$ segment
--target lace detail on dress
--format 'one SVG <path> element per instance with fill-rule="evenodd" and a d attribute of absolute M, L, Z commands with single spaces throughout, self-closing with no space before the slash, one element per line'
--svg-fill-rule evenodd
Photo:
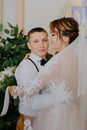
<path fill-rule="evenodd" d="M 71 100 L 73 99 L 72 95 L 72 91 L 69 91 L 65 83 L 64 82 L 63 80 L 60 84 L 56 78 L 55 80 L 51 81 L 49 87 L 51 93 L 57 95 L 60 101 L 60 103 L 65 102 L 69 103 L 67 102 Z"/>

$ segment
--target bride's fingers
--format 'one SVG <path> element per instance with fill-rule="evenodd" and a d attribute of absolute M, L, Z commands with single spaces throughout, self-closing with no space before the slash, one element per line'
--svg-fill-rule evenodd
<path fill-rule="evenodd" d="M 8 89 L 9 94 L 12 96 L 13 96 L 13 90 L 17 87 L 15 86 L 9 86 Z"/>
<path fill-rule="evenodd" d="M 27 59 L 30 55 L 30 53 L 27 53 L 24 58 L 25 59 Z"/>

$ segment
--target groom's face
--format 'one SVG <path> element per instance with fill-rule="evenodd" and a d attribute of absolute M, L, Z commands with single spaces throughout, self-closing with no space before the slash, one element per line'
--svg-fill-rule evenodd
<path fill-rule="evenodd" d="M 28 46 L 32 53 L 33 53 L 43 58 L 47 57 L 46 56 L 47 51 L 48 53 L 48 37 L 46 33 L 44 32 L 35 32 L 30 35 L 30 39 L 28 45 Z"/>

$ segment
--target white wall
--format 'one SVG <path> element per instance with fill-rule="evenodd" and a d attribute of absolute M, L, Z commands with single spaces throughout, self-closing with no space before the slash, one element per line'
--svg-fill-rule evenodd
<path fill-rule="evenodd" d="M 38 26 L 41 26 L 47 29 L 48 31 L 48 26 L 51 20 L 61 17 L 65 16 L 65 15 L 69 9 L 72 4 L 75 3 L 75 4 L 79 2 L 85 1 L 85 4 L 87 4 L 86 2 L 87 0 L 20 0 L 20 3 L 19 0 L 2 0 L 3 5 L 2 10 L 2 21 L 4 24 L 4 25 L 8 22 L 13 23 L 11 24 L 15 24 L 16 20 L 16 17 L 23 17 L 21 16 L 16 16 L 17 14 L 15 13 L 19 10 L 20 12 L 20 8 L 17 8 L 17 2 L 20 6 L 20 4 L 24 4 L 24 9 L 23 7 L 24 13 L 24 23 L 23 21 L 24 25 L 24 30 L 26 34 L 31 28 Z M 21 20 L 19 20 L 19 23 L 21 23 Z M 22 16 L 22 13 L 21 14 Z"/>
<path fill-rule="evenodd" d="M 66 11 L 69 6 L 70 1 L 73 1 L 71 0 L 60 0 L 62 1 L 58 0 L 24 0 L 24 29 L 26 34 L 31 28 L 38 26 L 41 26 L 47 29 L 48 31 L 48 26 L 50 21 L 59 17 L 63 17 Z M 3 0 L 2 15 L 2 21 L 4 24 L 4 25 L 8 22 L 13 23 L 11 24 L 15 24 L 16 20 L 15 21 L 16 17 L 16 0 Z"/>
<path fill-rule="evenodd" d="M 32 28 L 38 26 L 45 27 L 48 31 L 48 26 L 50 21 L 59 17 L 65 16 L 64 15 L 67 9 L 67 7 L 69 7 L 70 0 L 60 0 L 62 1 L 58 0 L 25 0 L 25 9 L 24 16 L 25 16 L 24 20 L 25 32 L 27 32 Z"/>
<path fill-rule="evenodd" d="M 3 4 L 2 9 L 2 20 L 4 27 L 4 28 L 8 27 L 8 22 L 14 25 L 16 24 L 15 17 L 15 9 L 16 11 L 15 4 L 15 0 L 3 0 L 3 2 L 2 6 Z M 6 37 L 7 36 L 4 32 L 2 33 L 3 37 Z"/>
<path fill-rule="evenodd" d="M 9 22 L 13 24 L 15 24 L 15 9 L 16 11 L 15 4 L 15 0 L 3 0 L 2 14 L 2 21 L 4 25 L 6 25 L 8 21 Z"/>

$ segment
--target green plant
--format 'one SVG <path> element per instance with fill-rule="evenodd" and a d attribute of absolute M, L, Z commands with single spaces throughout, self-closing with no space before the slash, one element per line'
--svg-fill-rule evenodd
<path fill-rule="evenodd" d="M 18 26 L 19 25 L 13 26 L 12 24 L 8 23 L 8 27 L 10 28 L 6 28 L 3 30 L 3 26 L 2 23 L 0 29 L 4 31 L 4 33 L 8 36 L 5 38 L 1 37 L 0 40 L 2 42 L 2 46 L 0 46 L 0 62 L 1 60 L 0 67 L 0 71 L 4 69 L 5 68 L 9 67 L 10 65 L 10 67 L 15 66 L 17 66 L 19 63 L 23 58 L 25 54 L 29 52 L 29 50 L 27 46 L 27 42 L 28 40 L 27 35 L 25 35 L 23 34 L 23 30 L 19 31 Z"/>

